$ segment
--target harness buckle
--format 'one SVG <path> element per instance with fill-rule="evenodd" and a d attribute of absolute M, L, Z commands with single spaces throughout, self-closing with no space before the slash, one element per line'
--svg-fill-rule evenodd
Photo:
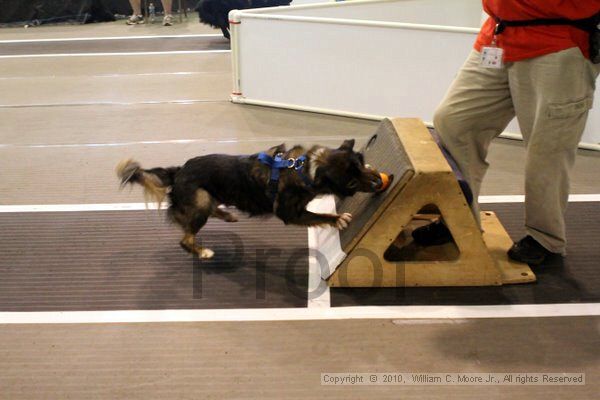
<path fill-rule="evenodd" d="M 294 168 L 297 160 L 295 158 L 291 157 L 287 160 L 288 163 L 287 168 L 290 169 Z"/>

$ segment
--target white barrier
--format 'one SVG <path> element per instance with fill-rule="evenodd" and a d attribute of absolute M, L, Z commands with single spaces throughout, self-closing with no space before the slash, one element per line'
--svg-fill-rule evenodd
<path fill-rule="evenodd" d="M 233 86 L 232 101 L 237 102 L 375 119 L 391 116 L 413 116 L 432 122 L 433 113 L 471 49 L 481 22 L 481 0 L 358 0 L 349 2 L 326 3 L 237 11 L 231 11 L 233 70 Z M 600 150 L 600 113 L 593 109 L 581 143 L 583 147 Z M 518 126 L 514 121 L 507 130 L 508 137 L 518 132 Z M 598 91 L 596 104 L 600 104 Z"/>

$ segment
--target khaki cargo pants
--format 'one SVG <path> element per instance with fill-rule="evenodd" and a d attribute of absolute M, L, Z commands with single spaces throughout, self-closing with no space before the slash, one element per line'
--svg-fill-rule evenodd
<path fill-rule="evenodd" d="M 560 52 L 508 64 L 502 69 L 479 68 L 479 52 L 472 51 L 435 113 L 434 124 L 444 144 L 455 159 L 465 178 L 470 183 L 475 199 L 472 209 L 479 220 L 479 207 L 476 200 L 488 165 L 486 157 L 491 141 L 501 133 L 516 115 L 526 146 L 525 185 L 526 231 L 535 239 L 550 251 L 565 254 L 566 240 L 564 216 L 569 194 L 569 175 L 574 164 L 578 145 L 584 130 L 589 110 L 592 106 L 596 78 L 600 69 L 583 56 L 579 48 L 571 48 Z"/>

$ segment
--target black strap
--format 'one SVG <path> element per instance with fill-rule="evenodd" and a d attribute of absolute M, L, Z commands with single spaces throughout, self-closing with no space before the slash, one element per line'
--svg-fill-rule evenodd
<path fill-rule="evenodd" d="M 583 30 L 588 32 L 592 32 L 597 29 L 597 26 L 600 21 L 600 13 L 584 19 L 571 20 L 563 18 L 547 18 L 527 20 L 506 21 L 496 17 L 494 18 L 497 23 L 494 33 L 497 35 L 502 33 L 506 27 L 540 26 L 543 25 L 569 25 Z"/>

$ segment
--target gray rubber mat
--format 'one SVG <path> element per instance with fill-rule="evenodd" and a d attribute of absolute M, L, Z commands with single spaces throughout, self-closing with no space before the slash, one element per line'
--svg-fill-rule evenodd
<path fill-rule="evenodd" d="M 533 269 L 537 277 L 537 283 L 491 287 L 449 288 L 386 288 L 358 289 L 347 288 L 331 289 L 331 306 L 379 305 L 476 305 L 570 303 L 600 302 L 600 248 L 598 244 L 600 237 L 600 202 L 586 202 L 584 203 L 570 203 L 567 212 L 568 255 L 564 258 L 556 257 Z M 524 205 L 520 203 L 482 204 L 482 209 L 495 211 L 513 240 L 518 240 L 526 234 L 523 226 L 524 216 Z"/>
<path fill-rule="evenodd" d="M 303 228 L 285 226 L 277 219 L 243 219 L 232 225 L 213 219 L 201 232 L 202 243 L 216 252 L 214 259 L 207 261 L 190 257 L 179 248 L 180 232 L 155 211 L 98 211 L 94 212 L 0 213 L 0 311 L 118 310 L 123 309 L 176 309 L 305 307 L 307 303 L 307 231 Z M 588 203 L 570 203 L 568 214 L 569 256 L 553 259 L 535 270 L 539 281 L 534 284 L 462 288 L 331 289 L 331 306 L 421 304 L 430 305 L 459 304 L 526 304 L 600 302 L 600 249 L 597 244 L 600 233 L 600 202 Z M 512 237 L 518 240 L 524 233 L 522 226 L 523 204 L 489 204 L 484 208 L 496 211 Z"/>
<path fill-rule="evenodd" d="M 394 187 L 401 181 L 404 176 L 410 177 L 414 173 L 414 169 L 390 119 L 384 119 L 373 136 L 369 140 L 362 151 L 366 164 L 371 164 L 380 171 L 394 176 L 394 180 L 385 192 L 376 194 L 368 193 L 360 193 L 337 202 L 337 210 L 341 213 L 346 212 L 353 215 L 354 221 L 349 227 L 340 233 L 341 248 L 346 252 L 352 250 L 351 242 L 358 236 L 365 233 L 364 227 L 370 227 L 376 219 L 374 215 L 378 212 L 380 207 L 392 195 Z"/>
<path fill-rule="evenodd" d="M 278 219 L 242 219 L 237 223 L 226 223 L 212 219 L 201 232 L 203 244 L 215 251 L 215 257 L 209 261 L 195 259 L 179 247 L 180 234 L 177 228 L 169 224 L 155 211 L 97 211 L 93 212 L 0 213 L 0 311 L 103 310 L 136 309 L 243 308 L 278 307 L 305 307 L 307 302 L 307 231 L 303 228 L 284 226 Z"/>
<path fill-rule="evenodd" d="M 61 41 L 6 43 L 0 43 L 0 55 L 50 54 L 100 53 L 123 53 L 146 52 L 187 51 L 210 50 L 230 50 L 230 45 L 227 39 L 217 36 L 205 36 L 203 37 L 186 37 L 139 39 L 110 39 L 87 41 Z"/>

